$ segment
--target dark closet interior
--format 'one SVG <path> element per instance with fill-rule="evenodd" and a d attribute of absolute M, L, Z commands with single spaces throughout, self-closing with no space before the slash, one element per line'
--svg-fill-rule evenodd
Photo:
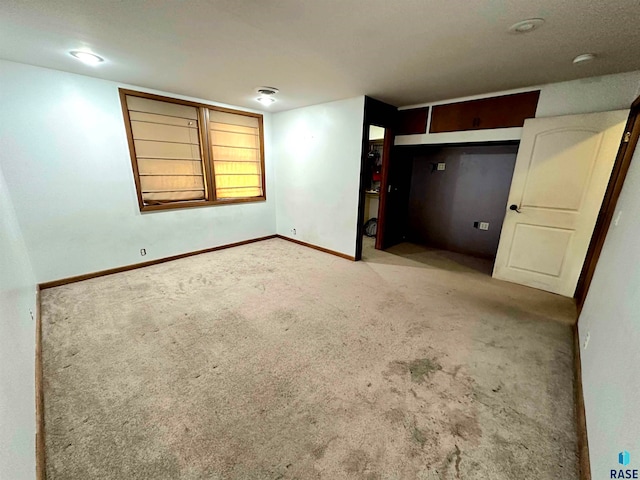
<path fill-rule="evenodd" d="M 396 147 L 393 156 L 403 176 L 395 182 L 405 193 L 396 215 L 402 235 L 405 240 L 433 247 L 486 258 L 495 258 L 504 217 L 518 148 L 517 142 L 504 143 L 433 146 L 428 145 Z"/>

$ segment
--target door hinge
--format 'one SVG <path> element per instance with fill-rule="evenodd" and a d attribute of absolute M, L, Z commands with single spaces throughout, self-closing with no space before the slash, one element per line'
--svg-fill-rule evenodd
<path fill-rule="evenodd" d="M 625 133 L 623 139 L 623 143 L 628 143 L 630 141 L 631 133 L 630 131 L 626 132 Z"/>

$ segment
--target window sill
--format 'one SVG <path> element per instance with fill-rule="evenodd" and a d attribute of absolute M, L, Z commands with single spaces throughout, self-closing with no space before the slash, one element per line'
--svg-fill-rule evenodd
<path fill-rule="evenodd" d="M 141 205 L 140 208 L 141 213 L 152 212 L 157 211 L 179 209 L 216 206 L 237 204 L 262 202 L 266 201 L 266 196 L 260 196 L 262 197 L 240 198 L 225 200 L 201 201 L 195 201 L 191 202 L 187 201 L 170 203 L 157 205 Z"/>

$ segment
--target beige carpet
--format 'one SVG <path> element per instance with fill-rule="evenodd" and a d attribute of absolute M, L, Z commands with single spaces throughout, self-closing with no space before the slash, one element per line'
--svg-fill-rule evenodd
<path fill-rule="evenodd" d="M 48 479 L 248 479 L 509 479 L 576 479 L 576 439 L 573 402 L 571 323 L 575 316 L 572 300 L 490 279 L 488 262 L 405 244 L 388 253 L 373 251 L 369 239 L 365 249 L 366 262 L 352 262 L 278 239 L 274 239 L 43 291 L 45 410 Z"/>

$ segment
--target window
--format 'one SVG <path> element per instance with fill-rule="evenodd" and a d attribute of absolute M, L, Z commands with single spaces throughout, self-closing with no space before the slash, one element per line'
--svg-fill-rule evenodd
<path fill-rule="evenodd" d="M 216 198 L 237 198 L 262 196 L 263 188 L 262 178 L 261 131 L 259 118 L 209 109 L 211 155 L 215 177 L 216 193 Z"/>
<path fill-rule="evenodd" d="M 265 200 L 263 127 L 262 115 L 238 111 L 121 89 L 120 93 L 134 176 L 141 211 Z"/>

